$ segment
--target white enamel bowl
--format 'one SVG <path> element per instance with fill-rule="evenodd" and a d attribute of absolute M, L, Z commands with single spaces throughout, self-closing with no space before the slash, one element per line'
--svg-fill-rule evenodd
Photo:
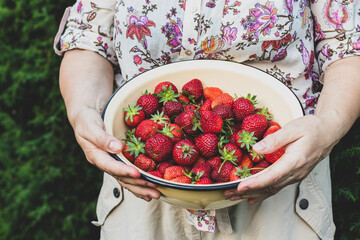
<path fill-rule="evenodd" d="M 106 131 L 119 139 L 124 139 L 127 128 L 123 119 L 123 108 L 132 102 L 136 102 L 139 97 L 146 89 L 150 92 L 153 92 L 156 85 L 163 81 L 170 81 L 176 85 L 180 92 L 183 85 L 192 79 L 197 78 L 201 80 L 204 87 L 211 86 L 220 88 L 234 97 L 235 92 L 239 96 L 245 96 L 249 93 L 256 95 L 260 106 L 266 106 L 273 115 L 275 120 L 282 126 L 294 119 L 303 116 L 304 112 L 298 99 L 290 89 L 277 79 L 266 73 L 256 68 L 241 64 L 228 61 L 218 60 L 189 60 L 168 64 L 148 71 L 137 76 L 117 90 L 110 99 L 104 111 L 103 115 Z M 159 185 L 158 190 L 162 193 L 161 200 L 171 204 L 190 209 L 218 209 L 231 206 L 237 204 L 243 200 L 235 201 L 231 201 L 224 198 L 223 190 L 231 188 L 235 188 L 240 181 L 219 184 L 203 185 L 181 184 L 165 180 L 151 175 L 139 169 L 144 179 Z M 121 154 L 111 155 L 118 160 L 122 161 L 127 164 L 132 164 Z"/>

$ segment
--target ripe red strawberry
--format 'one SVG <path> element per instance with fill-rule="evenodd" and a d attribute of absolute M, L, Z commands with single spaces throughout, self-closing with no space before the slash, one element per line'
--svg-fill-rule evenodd
<path fill-rule="evenodd" d="M 202 156 L 207 157 L 213 157 L 217 155 L 218 153 L 218 142 L 219 140 L 217 136 L 213 133 L 204 133 L 206 134 L 199 135 L 199 136 L 195 138 L 195 144 L 198 148 Z"/>
<path fill-rule="evenodd" d="M 259 154 L 255 152 L 252 150 L 250 150 L 248 154 L 249 154 L 249 158 L 250 158 L 252 162 L 257 163 L 263 160 L 264 159 L 264 155 L 263 154 Z"/>
<path fill-rule="evenodd" d="M 159 128 L 164 128 L 166 124 L 170 124 L 171 120 L 170 120 L 169 116 L 165 115 L 163 111 L 159 112 L 157 111 L 155 114 L 151 115 L 151 116 L 150 120 L 154 121 L 156 123 L 161 127 Z"/>
<path fill-rule="evenodd" d="M 164 179 L 169 180 L 171 180 L 178 177 L 183 176 L 184 176 L 185 168 L 182 166 L 170 166 L 165 169 L 164 175 Z"/>
<path fill-rule="evenodd" d="M 192 80 L 188 82 L 183 85 L 182 90 L 183 94 L 186 95 L 190 96 L 192 95 L 194 100 L 196 101 L 200 99 L 203 95 L 203 86 L 200 80 L 198 79 L 192 79 Z"/>
<path fill-rule="evenodd" d="M 158 110 L 159 106 L 159 102 L 157 98 L 154 95 L 145 93 L 146 94 L 141 95 L 137 101 L 137 105 L 141 106 L 146 115 L 149 116 L 153 114 Z"/>
<path fill-rule="evenodd" d="M 212 100 L 208 99 L 206 99 L 201 106 L 199 110 L 200 111 L 210 111 L 212 110 L 211 103 L 212 105 Z"/>
<path fill-rule="evenodd" d="M 123 109 L 124 111 L 124 116 L 126 124 L 131 127 L 136 127 L 139 123 L 145 119 L 145 114 L 141 107 L 136 105 L 133 103 L 132 105 L 128 105 L 128 107 Z"/>
<path fill-rule="evenodd" d="M 266 117 L 267 116 L 265 116 L 261 114 L 252 114 L 246 117 L 245 117 L 242 123 L 242 130 L 250 132 L 254 132 L 254 135 L 252 135 L 258 139 L 261 139 L 263 135 L 267 128 L 268 121 Z"/>
<path fill-rule="evenodd" d="M 195 163 L 194 163 L 193 167 L 197 166 L 198 165 L 206 162 L 206 159 L 200 156 L 199 156 Z"/>
<path fill-rule="evenodd" d="M 196 176 L 200 176 L 200 178 L 206 177 L 210 177 L 211 172 L 212 168 L 208 163 L 201 163 L 203 164 L 199 164 L 193 167 L 191 170 L 195 175 Z"/>
<path fill-rule="evenodd" d="M 223 92 L 220 88 L 216 87 L 206 87 L 203 89 L 204 97 L 205 99 L 209 99 L 212 100 L 216 99 L 219 95 L 223 94 Z"/>
<path fill-rule="evenodd" d="M 199 124 L 198 118 L 196 117 L 195 112 L 194 110 L 185 110 L 185 111 L 178 115 L 175 119 L 175 124 L 182 128 L 183 131 L 187 134 L 193 135 L 199 132 L 198 128 Z"/>
<path fill-rule="evenodd" d="M 196 107 L 194 105 L 188 104 L 184 106 L 184 111 L 189 110 L 196 110 Z"/>
<path fill-rule="evenodd" d="M 192 183 L 192 179 L 189 177 L 185 175 L 184 176 L 180 176 L 176 178 L 171 179 L 171 181 L 179 183 L 191 184 Z"/>
<path fill-rule="evenodd" d="M 243 97 L 237 98 L 233 103 L 232 107 L 234 115 L 235 120 L 237 121 L 241 121 L 242 120 L 247 116 L 254 113 L 255 109 L 254 104 L 256 104 L 256 96 L 251 97 L 249 94 L 247 98 Z"/>
<path fill-rule="evenodd" d="M 226 182 L 230 181 L 230 173 L 234 167 L 235 166 L 231 163 L 227 161 L 221 165 L 214 168 L 211 173 L 211 178 L 216 182 Z"/>
<path fill-rule="evenodd" d="M 141 138 L 138 138 L 138 139 L 134 136 L 129 139 L 131 140 L 127 140 L 125 145 L 122 150 L 123 151 L 123 155 L 131 162 L 133 163 L 136 157 L 138 157 L 141 153 L 144 154 L 145 154 L 145 146 L 144 142 L 141 141 Z"/>
<path fill-rule="evenodd" d="M 285 152 L 285 148 L 283 147 L 280 148 L 272 153 L 264 154 L 265 159 L 269 162 L 272 163 L 273 163 L 279 160 Z"/>
<path fill-rule="evenodd" d="M 254 164 L 253 163 L 247 154 L 244 154 L 244 155 L 241 160 L 240 164 L 237 166 L 241 168 L 247 167 L 248 168 L 252 168 Z"/>
<path fill-rule="evenodd" d="M 155 171 L 149 171 L 148 173 L 154 176 L 161 178 L 163 178 L 163 174 L 158 170 L 153 170 Z"/>
<path fill-rule="evenodd" d="M 214 168 L 221 165 L 222 161 L 219 156 L 218 156 L 211 158 L 205 162 L 208 164 L 213 168 Z"/>
<path fill-rule="evenodd" d="M 233 118 L 233 114 L 232 109 L 225 105 L 217 105 L 211 110 L 221 116 L 224 120 L 228 119 Z"/>
<path fill-rule="evenodd" d="M 270 120 L 268 122 L 268 127 L 275 126 L 279 127 L 280 128 L 281 128 L 280 124 L 274 121 Z"/>
<path fill-rule="evenodd" d="M 246 166 L 244 167 L 235 167 L 230 173 L 230 181 L 234 181 L 238 180 L 251 176 L 252 174 L 250 173 L 251 169 L 250 169 Z"/>
<path fill-rule="evenodd" d="M 190 165 L 194 164 L 197 160 L 199 153 L 199 151 L 193 142 L 189 141 L 191 140 L 183 139 L 185 140 L 181 140 L 175 144 L 175 145 L 172 152 L 173 158 L 176 163 L 180 165 Z"/>
<path fill-rule="evenodd" d="M 135 136 L 138 138 L 140 137 L 142 141 L 145 141 L 150 137 L 156 134 L 158 132 L 155 130 L 160 130 L 160 126 L 151 120 L 148 120 L 146 119 L 140 123 L 136 128 L 135 132 Z"/>
<path fill-rule="evenodd" d="M 273 133 L 279 130 L 280 128 L 280 127 L 276 125 L 273 125 L 269 127 L 268 128 L 265 132 L 263 136 L 264 139 L 267 135 L 268 135 Z"/>
<path fill-rule="evenodd" d="M 182 139 L 184 139 L 184 135 L 181 129 L 178 125 L 172 123 L 170 124 L 166 124 L 164 128 L 159 132 L 162 133 L 167 136 L 171 138 L 173 141 L 175 143 L 181 140 Z"/>
<path fill-rule="evenodd" d="M 156 162 L 160 162 L 165 160 L 171 157 L 171 154 L 173 147 L 174 144 L 170 137 L 166 136 L 165 135 L 160 133 L 157 133 L 153 136 L 149 137 L 145 143 L 145 146 L 146 154 Z"/>
<path fill-rule="evenodd" d="M 203 177 L 201 178 L 194 183 L 197 184 L 211 184 L 214 182 L 210 179 L 212 178 L 207 177 Z"/>
<path fill-rule="evenodd" d="M 190 102 L 189 98 L 182 94 L 180 94 L 178 98 L 180 103 L 182 103 L 184 106 L 190 103 Z"/>
<path fill-rule="evenodd" d="M 243 155 L 241 150 L 235 144 L 231 143 L 227 143 L 224 147 L 221 152 L 220 152 L 222 156 L 220 157 L 224 160 L 230 161 L 237 165 L 241 162 L 242 156 Z"/>
<path fill-rule="evenodd" d="M 169 162 L 166 161 L 164 162 L 159 163 L 158 167 L 157 168 L 158 171 L 163 175 L 164 175 L 166 168 L 171 167 L 169 166 L 174 166 Z"/>
<path fill-rule="evenodd" d="M 218 105 L 225 105 L 229 107 L 229 108 L 233 108 L 232 107 L 234 100 L 232 96 L 227 93 L 224 93 L 220 95 L 212 101 L 212 108 L 213 108 Z"/>
<path fill-rule="evenodd" d="M 143 154 L 141 154 L 135 159 L 134 164 L 137 167 L 147 172 L 149 171 L 153 171 L 155 169 L 156 165 L 154 161 L 150 158 L 146 156 Z"/>
<path fill-rule="evenodd" d="M 234 181 L 238 180 L 242 179 L 240 178 L 242 177 L 237 174 L 238 168 L 233 168 L 231 172 L 230 173 L 230 181 Z"/>
<path fill-rule="evenodd" d="M 216 134 L 221 132 L 223 124 L 223 120 L 222 117 L 214 112 L 210 111 L 202 111 L 201 114 L 200 124 L 201 128 L 204 133 L 214 133 Z"/>
<path fill-rule="evenodd" d="M 164 104 L 164 110 L 165 114 L 166 114 L 171 117 L 179 114 L 182 112 L 183 112 L 183 106 L 180 102 L 174 101 L 169 101 Z"/>
<path fill-rule="evenodd" d="M 172 83 L 168 81 L 163 81 L 165 82 L 160 82 L 160 83 L 156 85 L 154 92 L 154 93 L 159 94 L 164 91 L 171 88 L 172 91 L 174 91 L 174 93 L 178 93 L 178 90 L 176 86 Z"/>
<path fill-rule="evenodd" d="M 251 169 L 250 173 L 253 175 L 263 170 L 271 165 L 268 161 L 264 160 L 263 160 Z"/>

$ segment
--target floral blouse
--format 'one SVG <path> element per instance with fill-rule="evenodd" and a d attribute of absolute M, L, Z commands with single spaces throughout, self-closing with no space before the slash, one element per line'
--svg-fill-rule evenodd
<path fill-rule="evenodd" d="M 189 59 L 219 59 L 238 62 L 253 66 L 265 71 L 283 82 L 298 96 L 307 114 L 312 114 L 321 90 L 321 78 L 327 66 L 334 61 L 351 55 L 360 55 L 360 1 L 356 0 L 225 0 L 117 0 L 96 0 L 88 1 L 82 0 L 76 2 L 70 11 L 65 32 L 61 36 L 61 53 L 75 48 L 91 50 L 97 52 L 110 61 L 120 70 L 122 78 L 117 81 L 119 85 L 130 80 L 139 73 L 173 62 Z"/>

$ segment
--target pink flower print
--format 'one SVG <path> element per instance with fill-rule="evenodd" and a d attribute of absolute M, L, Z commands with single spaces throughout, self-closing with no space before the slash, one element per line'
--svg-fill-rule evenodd
<path fill-rule="evenodd" d="M 206 3 L 206 7 L 213 8 L 216 6 L 216 0 L 210 0 Z"/>
<path fill-rule="evenodd" d="M 97 39 L 98 42 L 101 42 L 102 41 L 102 37 L 100 36 L 98 36 Z"/>
<path fill-rule="evenodd" d="M 81 0 L 78 4 L 77 8 L 77 12 L 80 13 L 82 11 L 82 7 L 83 5 Z"/>
<path fill-rule="evenodd" d="M 353 43 L 353 49 L 356 50 L 360 50 L 360 39 L 358 39 L 357 42 Z"/>
<path fill-rule="evenodd" d="M 170 20 L 170 23 L 168 23 L 164 26 L 165 34 L 168 39 L 167 44 L 168 45 L 171 47 L 171 52 L 177 52 L 181 50 L 182 38 L 182 22 L 178 17 L 177 21 Z"/>
<path fill-rule="evenodd" d="M 272 3 L 268 1 L 265 5 L 262 5 L 258 3 L 256 3 L 255 8 L 249 10 L 250 15 L 247 17 L 247 21 L 245 23 L 245 29 L 247 29 L 247 33 L 250 34 L 254 33 L 254 34 L 257 38 L 261 32 L 265 37 L 265 35 L 269 35 L 270 33 L 271 28 L 273 28 L 275 24 L 278 19 L 277 13 L 277 9 L 273 7 L 273 3 Z"/>
<path fill-rule="evenodd" d="M 200 222 L 198 222 L 198 226 L 201 227 L 202 227 L 202 223 Z"/>
<path fill-rule="evenodd" d="M 302 40 L 300 40 L 301 44 L 301 50 L 302 56 L 302 60 L 305 66 L 309 66 L 310 62 L 310 55 L 304 44 Z"/>
<path fill-rule="evenodd" d="M 127 29 L 126 35 L 127 39 L 129 37 L 132 39 L 134 39 L 134 34 L 140 43 L 142 38 L 146 35 L 151 37 L 151 33 L 149 27 L 152 26 L 156 26 L 154 22 L 148 19 L 147 16 L 142 16 L 139 18 L 136 16 L 135 15 L 131 15 L 129 19 L 129 25 Z"/>
<path fill-rule="evenodd" d="M 341 29 L 344 23 L 348 21 L 349 16 L 348 12 L 346 8 L 342 3 L 341 0 L 339 3 L 338 0 L 329 0 L 326 6 L 326 17 L 329 23 L 333 24 L 337 29 Z"/>
<path fill-rule="evenodd" d="M 326 47 L 322 48 L 321 52 L 323 56 L 324 55 L 328 60 L 331 60 L 331 55 L 333 54 L 330 53 L 330 49 L 328 44 Z"/>
<path fill-rule="evenodd" d="M 293 0 L 285 0 L 285 6 L 289 14 L 291 15 L 293 11 Z"/>
<path fill-rule="evenodd" d="M 201 44 L 201 48 L 203 52 L 207 55 L 214 53 L 215 53 L 221 49 L 224 45 L 224 43 L 222 39 L 218 36 L 211 36 L 210 39 L 206 38 Z"/>
<path fill-rule="evenodd" d="M 135 64 L 137 65 L 141 65 L 142 63 L 142 59 L 139 57 L 141 56 L 135 55 L 133 58 Z"/>
<path fill-rule="evenodd" d="M 231 45 L 232 41 L 235 41 L 237 36 L 236 37 L 237 33 L 237 28 L 233 27 L 232 29 L 230 26 L 227 26 L 223 28 L 223 32 L 222 36 L 224 41 L 227 45 Z"/>

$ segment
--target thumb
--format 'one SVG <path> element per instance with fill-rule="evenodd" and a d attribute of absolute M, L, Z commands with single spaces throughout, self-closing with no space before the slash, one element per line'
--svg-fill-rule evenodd
<path fill-rule="evenodd" d="M 270 134 L 260 141 L 253 146 L 253 151 L 254 151 L 259 154 L 266 154 L 271 153 L 288 144 L 296 140 L 297 138 L 294 132 L 292 131 L 288 131 L 288 129 L 286 128 L 282 128 L 274 133 Z"/>

